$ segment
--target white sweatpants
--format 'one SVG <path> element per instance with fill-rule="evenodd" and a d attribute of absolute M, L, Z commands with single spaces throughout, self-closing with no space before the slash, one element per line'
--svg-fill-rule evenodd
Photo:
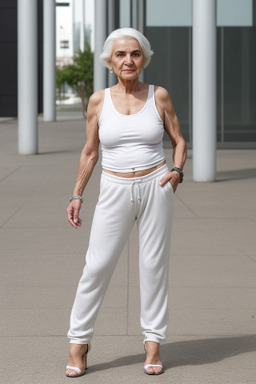
<path fill-rule="evenodd" d="M 86 344 L 91 340 L 97 315 L 113 272 L 134 224 L 137 219 L 139 239 L 139 262 L 141 309 L 141 325 L 144 331 L 144 341 L 155 341 L 159 343 L 165 339 L 168 319 L 168 298 L 169 264 L 171 233 L 173 214 L 173 190 L 169 182 L 163 186 L 159 185 L 160 180 L 169 169 L 165 165 L 155 171 L 145 176 L 138 178 L 122 178 L 103 172 L 102 173 L 99 199 L 94 214 L 88 250 L 86 256 L 86 263 L 78 287 L 70 319 L 70 328 L 68 334 L 71 343 Z"/>

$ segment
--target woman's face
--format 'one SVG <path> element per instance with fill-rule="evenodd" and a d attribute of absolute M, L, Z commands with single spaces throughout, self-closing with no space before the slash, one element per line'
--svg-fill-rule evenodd
<path fill-rule="evenodd" d="M 114 42 L 112 50 L 112 54 L 110 64 L 113 70 L 118 77 L 123 80 L 135 80 L 139 75 L 142 72 L 144 59 L 143 53 L 141 47 L 139 43 L 136 39 L 129 37 L 124 37 L 126 38 L 119 39 Z"/>

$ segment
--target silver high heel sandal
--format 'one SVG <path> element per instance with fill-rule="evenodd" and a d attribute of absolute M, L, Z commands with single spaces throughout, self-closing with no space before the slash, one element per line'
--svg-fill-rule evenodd
<path fill-rule="evenodd" d="M 73 366 L 71 366 L 67 365 L 66 368 L 74 371 L 78 374 L 76 375 L 70 375 L 66 374 L 67 377 L 71 378 L 75 378 L 83 376 L 86 372 L 87 368 L 87 355 L 89 352 L 91 348 L 91 346 L 90 341 L 87 345 L 87 349 L 83 356 L 82 355 L 82 359 L 86 358 L 86 368 L 83 370 L 80 369 L 80 368 Z"/>

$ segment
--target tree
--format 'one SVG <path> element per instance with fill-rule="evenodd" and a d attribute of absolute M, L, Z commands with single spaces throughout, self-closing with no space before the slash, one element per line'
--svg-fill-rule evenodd
<path fill-rule="evenodd" d="M 73 64 L 68 65 L 63 67 L 62 72 L 62 77 L 64 81 L 73 88 L 76 93 L 80 96 L 81 100 L 82 108 L 82 112 L 85 119 L 85 113 L 90 95 L 93 93 L 93 54 L 89 44 L 86 40 L 84 48 L 84 51 L 78 50 L 76 54 L 73 58 Z"/>

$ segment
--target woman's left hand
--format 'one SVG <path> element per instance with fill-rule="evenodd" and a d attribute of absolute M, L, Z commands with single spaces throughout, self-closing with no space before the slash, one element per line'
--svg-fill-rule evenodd
<path fill-rule="evenodd" d="M 160 186 L 162 186 L 168 182 L 170 182 L 171 185 L 173 189 L 173 192 L 175 192 L 177 188 L 180 181 L 180 176 L 178 172 L 174 171 L 170 172 L 167 172 L 164 177 L 160 180 Z"/>

